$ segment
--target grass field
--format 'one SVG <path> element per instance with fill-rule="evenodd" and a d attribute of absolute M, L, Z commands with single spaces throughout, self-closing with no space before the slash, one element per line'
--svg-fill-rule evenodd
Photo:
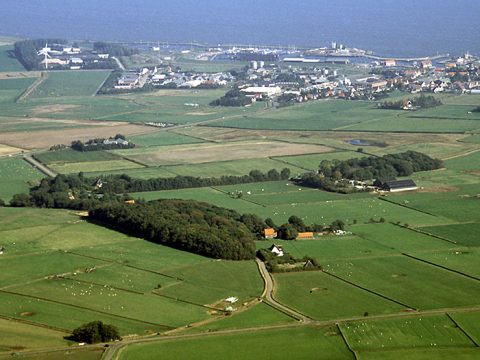
<path fill-rule="evenodd" d="M 276 310 L 270 306 L 262 302 L 261 302 L 248 309 L 225 317 L 220 320 L 193 328 L 186 331 L 191 332 L 209 332 L 230 329 L 253 328 L 253 327 L 269 325 L 277 325 L 291 323 L 295 322 L 296 320 Z"/>
<path fill-rule="evenodd" d="M 22 159 L 16 158 L 8 158 L 6 159 L 0 159 L 0 199 L 9 201 L 14 194 L 28 192 L 28 190 L 32 185 L 37 183 L 44 176 Z"/>
<path fill-rule="evenodd" d="M 0 286 L 0 316 L 7 316 L 68 331 L 88 320 L 100 319 L 118 326 L 122 334 L 155 332 L 211 318 L 205 304 L 215 304 L 235 293 L 242 301 L 257 297 L 261 290 L 262 283 L 254 262 L 220 262 L 146 242 L 84 221 L 73 213 L 65 211 L 33 210 L 0 208 L 1 223 L 0 234 L 5 251 L 0 260 L 2 265 L 11 269 L 1 277 Z M 22 226 L 26 215 L 29 219 L 28 227 Z M 230 279 L 219 284 L 217 278 Z M 202 271 L 196 264 L 202 264 Z"/>
<path fill-rule="evenodd" d="M 137 360 L 150 359 L 156 354 L 161 353 L 163 359 L 194 358 L 204 360 L 215 358 L 242 359 L 250 359 L 257 358 L 260 353 L 263 359 L 293 358 L 298 359 L 353 359 L 353 355 L 349 352 L 340 336 L 330 329 L 304 327 L 299 329 L 267 331 L 261 331 L 253 333 L 228 335 L 220 335 L 203 339 L 191 339 L 183 341 L 161 341 L 157 343 L 133 345 L 121 351 L 119 359 L 126 360 L 133 359 Z"/>
<path fill-rule="evenodd" d="M 49 72 L 46 79 L 42 83 L 31 95 L 32 98 L 45 98 L 66 97 L 73 96 L 77 97 L 82 96 L 90 96 L 94 94 L 97 89 L 110 73 L 109 71 L 61 71 L 57 72 Z"/>
<path fill-rule="evenodd" d="M 152 127 L 152 133 L 143 135 L 134 136 L 129 139 L 138 146 L 146 147 L 157 146 L 163 146 L 176 145 L 198 143 L 205 142 L 202 140 L 197 138 L 184 136 L 173 132 L 161 131 L 153 131 Z"/>
<path fill-rule="evenodd" d="M 451 347 L 456 346 L 464 348 L 475 346 L 456 326 L 447 316 L 419 316 L 399 319 L 385 320 L 378 320 L 351 322 L 339 325 L 345 337 L 350 348 L 355 351 L 364 351 L 381 349 L 383 350 L 396 349 L 421 348 L 428 349 L 432 347 Z"/>
<path fill-rule="evenodd" d="M 14 57 L 11 56 L 10 51 L 13 51 L 13 46 L 11 45 L 4 45 L 0 46 L 0 72 L 4 72 L 21 71 L 25 70 L 21 63 L 17 61 Z"/>
<path fill-rule="evenodd" d="M 0 103 L 5 104 L 12 103 L 21 95 L 23 91 L 31 85 L 36 79 L 32 77 L 26 77 L 24 78 L 2 79 L 0 81 Z"/>
<path fill-rule="evenodd" d="M 83 172 L 98 172 L 102 173 L 104 172 L 122 169 L 129 169 L 142 168 L 142 166 L 134 162 L 123 159 L 118 160 L 113 160 L 83 161 L 79 162 L 59 163 L 54 163 L 49 166 L 56 172 L 64 174 Z"/>
<path fill-rule="evenodd" d="M 480 240 L 478 236 L 480 232 L 480 223 L 468 223 L 464 224 L 456 224 L 440 226 L 433 227 L 429 227 L 421 228 L 421 230 L 441 237 L 446 238 L 460 245 L 473 247 L 480 246 Z"/>
<path fill-rule="evenodd" d="M 76 151 L 68 148 L 59 150 L 40 153 L 35 155 L 36 158 L 43 163 L 49 165 L 53 164 L 78 163 L 84 162 L 107 161 L 111 160 L 120 159 L 118 157 L 106 151 L 96 151 L 84 152 Z"/>
<path fill-rule="evenodd" d="M 404 256 L 393 256 L 373 259 L 356 259 L 349 261 L 325 263 L 324 267 L 329 272 L 358 285 L 404 304 L 408 307 L 416 309 L 429 309 L 453 307 L 465 307 L 477 305 L 476 293 L 480 290 L 480 283 L 477 281 Z M 454 288 L 455 292 L 450 291 Z"/>

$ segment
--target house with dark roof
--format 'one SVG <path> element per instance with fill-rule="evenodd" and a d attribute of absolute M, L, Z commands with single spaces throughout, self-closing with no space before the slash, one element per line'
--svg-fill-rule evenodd
<path fill-rule="evenodd" d="M 403 180 L 389 180 L 382 182 L 381 181 L 377 182 L 376 183 L 376 187 L 377 185 L 380 190 L 391 192 L 397 192 L 406 191 L 417 190 L 418 188 L 415 182 L 411 179 L 405 179 Z"/>

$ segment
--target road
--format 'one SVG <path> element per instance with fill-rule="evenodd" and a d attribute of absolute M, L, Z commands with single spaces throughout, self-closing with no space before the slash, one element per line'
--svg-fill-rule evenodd
<path fill-rule="evenodd" d="M 113 57 L 112 55 L 112 59 L 115 60 L 119 68 L 123 71 L 127 70 L 126 69 L 119 59 L 117 57 Z"/>
<path fill-rule="evenodd" d="M 30 155 L 24 155 L 23 159 L 43 173 L 48 176 L 52 177 L 56 177 L 57 175 L 57 173 L 56 173 L 46 166 L 41 163 L 35 159 Z"/>
<path fill-rule="evenodd" d="M 266 268 L 265 263 L 256 258 L 257 265 L 264 282 L 264 289 L 262 295 L 262 297 L 266 303 L 267 303 L 278 310 L 304 323 L 310 323 L 314 320 L 280 303 L 274 299 L 275 284 L 273 279 L 271 275 Z"/>

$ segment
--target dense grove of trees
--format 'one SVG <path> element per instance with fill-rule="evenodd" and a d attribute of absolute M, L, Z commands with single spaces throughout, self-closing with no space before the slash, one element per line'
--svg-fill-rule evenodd
<path fill-rule="evenodd" d="M 265 173 L 258 170 L 252 170 L 248 175 L 240 176 L 223 176 L 219 178 L 205 178 L 186 176 L 179 176 L 172 178 L 135 179 L 127 175 L 114 175 L 102 177 L 99 183 L 98 178 L 85 178 L 83 173 L 67 175 L 60 174 L 54 178 L 43 178 L 39 185 L 31 189 L 29 194 L 16 194 L 10 202 L 10 206 L 21 207 L 27 207 L 31 206 L 53 208 L 65 208 L 89 210 L 97 204 L 107 201 L 113 201 L 125 198 L 115 194 L 122 194 L 136 192 L 168 190 L 223 185 L 229 185 L 267 181 L 286 180 L 290 178 L 290 171 L 287 167 L 279 173 L 275 168 Z"/>
<path fill-rule="evenodd" d="M 320 270 L 321 266 L 316 259 L 306 256 L 302 258 L 294 258 L 291 254 L 287 253 L 280 257 L 277 256 L 270 251 L 266 249 L 261 249 L 257 251 L 256 255 L 259 259 L 265 263 L 266 267 L 269 272 L 288 272 L 307 271 L 311 271 Z M 305 266 L 307 264 L 310 266 Z"/>
<path fill-rule="evenodd" d="M 413 108 L 421 109 L 434 107 L 442 105 L 442 102 L 431 95 L 427 95 L 421 94 L 421 95 L 410 100 Z M 384 109 L 402 110 L 406 104 L 406 100 L 400 100 L 396 101 L 385 101 L 378 104 L 379 108 Z"/>
<path fill-rule="evenodd" d="M 437 169 L 443 166 L 442 161 L 421 153 L 413 151 L 408 151 L 403 153 L 385 155 L 381 157 L 369 156 L 371 157 L 356 158 L 342 161 L 336 160 L 323 160 L 320 164 L 318 173 L 308 173 L 303 175 L 299 182 L 304 185 L 323 189 L 329 191 L 339 191 L 339 186 L 338 181 L 342 179 L 358 180 L 383 179 L 394 178 L 400 176 L 408 176 L 415 172 L 431 170 Z"/>
<path fill-rule="evenodd" d="M 114 229 L 135 234 L 143 237 L 150 241 L 179 249 L 214 258 L 237 260 L 253 259 L 255 254 L 255 235 L 242 220 L 242 216 L 235 211 L 217 207 L 206 203 L 182 200 L 159 200 L 146 203 L 134 204 L 115 203 L 102 205 L 90 211 L 89 216 L 94 220 L 106 224 Z"/>
<path fill-rule="evenodd" d="M 236 106 L 244 106 L 252 104 L 252 99 L 248 97 L 241 91 L 236 87 L 235 87 L 229 91 L 222 97 L 211 102 L 210 105 L 213 106 L 229 106 L 227 107 Z"/>
<path fill-rule="evenodd" d="M 128 144 L 118 143 L 108 144 L 104 144 L 105 138 L 98 138 L 92 139 L 84 143 L 80 140 L 76 140 L 71 143 L 71 149 L 83 152 L 88 151 L 110 150 L 117 149 L 123 149 L 134 148 L 135 144 L 128 142 Z M 118 134 L 112 138 L 107 139 L 111 141 L 126 140 L 124 135 Z"/>
<path fill-rule="evenodd" d="M 129 56 L 140 53 L 139 52 L 139 50 L 126 47 L 119 44 L 118 44 L 99 41 L 93 43 L 93 50 L 97 52 L 98 53 L 102 53 L 109 54 L 112 56 Z"/>
<path fill-rule="evenodd" d="M 118 330 L 115 326 L 106 324 L 100 321 L 94 321 L 83 325 L 73 330 L 73 334 L 67 338 L 74 341 L 81 342 L 90 344 L 104 342 L 108 342 L 121 339 Z"/>
<path fill-rule="evenodd" d="M 27 70 L 36 70 L 41 68 L 40 63 L 43 59 L 43 57 L 39 57 L 36 52 L 45 47 L 45 44 L 66 44 L 68 41 L 61 39 L 36 39 L 34 40 L 29 40 L 19 41 L 14 44 L 14 53 L 16 57 L 22 64 Z"/>

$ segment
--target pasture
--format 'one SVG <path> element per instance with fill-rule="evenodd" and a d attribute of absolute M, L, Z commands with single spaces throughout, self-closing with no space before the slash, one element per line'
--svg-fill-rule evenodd
<path fill-rule="evenodd" d="M 33 84 L 36 79 L 33 77 L 26 77 L 24 78 L 0 79 L 0 103 L 5 104 L 11 103 L 15 102 L 17 98 L 21 95 L 23 91 Z"/>
<path fill-rule="evenodd" d="M 158 342 L 134 345 L 121 350 L 118 359 L 126 360 L 133 359 L 137 360 L 150 359 L 156 354 L 161 353 L 163 359 L 193 358 L 204 360 L 215 358 L 226 358 L 234 360 L 258 358 L 259 354 L 265 359 L 291 358 L 300 359 L 350 359 L 354 358 L 336 332 L 329 328 L 304 327 L 293 329 L 281 330 L 259 331 L 248 333 L 225 335 L 218 335 L 206 338 L 197 338 L 180 341 L 166 339 Z"/>
<path fill-rule="evenodd" d="M 0 316 L 27 320 L 33 325 L 47 326 L 65 333 L 89 320 L 101 320 L 118 326 L 122 334 L 157 332 L 211 318 L 207 304 L 216 304 L 226 297 L 236 295 L 243 301 L 258 297 L 263 283 L 253 262 L 221 262 L 154 244 L 86 222 L 75 213 L 62 210 L 22 209 L 0 208 L 1 221 L 0 234 L 5 251 L 0 260 L 0 266 L 10 268 L 9 272 L 0 277 Z M 27 227 L 23 226 L 26 215 L 30 220 Z M 217 278 L 230 279 L 218 284 Z"/>
<path fill-rule="evenodd" d="M 450 347 L 455 346 L 466 348 L 475 346 L 462 331 L 457 328 L 455 323 L 443 314 L 442 316 L 419 316 L 385 320 L 377 320 L 349 322 L 340 325 L 341 330 L 350 348 L 355 351 L 369 351 L 380 349 L 384 350 L 395 349 L 424 348 L 425 350 L 434 347 Z"/>
<path fill-rule="evenodd" d="M 83 96 L 90 96 L 94 95 L 97 89 L 110 73 L 110 71 L 58 71 L 54 72 L 47 72 L 46 78 L 33 92 L 30 96 L 33 98 L 45 98 L 68 97 L 72 96 L 76 97 Z"/>
<path fill-rule="evenodd" d="M 8 202 L 14 194 L 27 192 L 30 187 L 38 182 L 44 176 L 22 159 L 18 158 L 8 158 L 4 159 L 0 159 L 0 198 Z"/>

